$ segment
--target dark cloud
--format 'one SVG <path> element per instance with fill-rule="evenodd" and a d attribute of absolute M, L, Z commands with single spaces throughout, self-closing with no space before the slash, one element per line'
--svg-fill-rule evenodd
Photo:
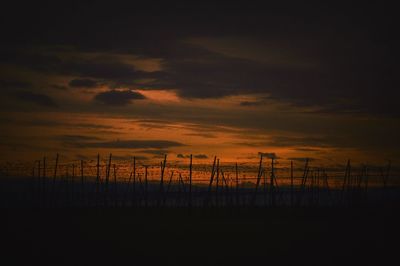
<path fill-rule="evenodd" d="M 320 152 L 320 151 L 319 149 L 311 148 L 297 148 L 293 150 L 304 152 Z"/>
<path fill-rule="evenodd" d="M 240 101 L 240 106 L 258 106 L 263 105 L 266 103 L 262 101 L 242 101 L 241 103 Z"/>
<path fill-rule="evenodd" d="M 58 107 L 57 103 L 49 96 L 44 94 L 27 91 L 21 91 L 14 94 L 14 96 L 19 100 L 26 102 L 33 103 L 40 106 L 46 107 L 50 107 L 55 108 L 53 107 Z"/>
<path fill-rule="evenodd" d="M 82 135 L 61 135 L 55 137 L 56 140 L 60 140 L 61 141 L 71 143 L 69 142 L 75 143 L 73 142 L 91 141 L 100 140 L 100 138 L 92 136 Z"/>
<path fill-rule="evenodd" d="M 128 90 L 120 91 L 115 90 L 111 90 L 106 92 L 102 92 L 96 95 L 94 99 L 99 102 L 109 105 L 114 106 L 122 106 L 130 104 L 132 100 L 136 100 L 145 99 L 145 97 L 141 94 L 140 93 Z"/>
<path fill-rule="evenodd" d="M 328 147 L 333 145 L 332 142 L 333 138 L 323 137 L 299 137 L 295 136 L 291 137 L 287 136 L 275 136 L 267 143 L 270 145 L 280 147 L 299 147 L 303 146 L 320 147 Z"/>
<path fill-rule="evenodd" d="M 85 88 L 94 88 L 98 86 L 98 85 L 97 81 L 90 79 L 74 79 L 70 81 L 69 84 L 70 87 Z"/>
<path fill-rule="evenodd" d="M 206 159 L 209 157 L 207 155 L 203 154 L 197 154 L 193 156 L 194 158 L 199 159 Z"/>
<path fill-rule="evenodd" d="M 28 82 L 21 81 L 17 81 L 13 80 L 12 81 L 8 80 L 0 80 L 0 89 L 28 89 L 32 87 L 32 84 Z"/>
<path fill-rule="evenodd" d="M 243 145 L 251 147 L 269 146 L 276 147 L 287 147 L 294 148 L 299 151 L 312 151 L 314 152 L 319 150 L 314 148 L 308 148 L 313 147 L 319 148 L 324 147 L 335 147 L 333 146 L 340 147 L 352 147 L 346 143 L 342 142 L 341 138 L 336 138 L 333 136 L 328 136 L 314 137 L 310 136 L 308 137 L 286 136 L 271 136 L 269 141 L 265 141 L 255 142 L 246 142 L 238 143 L 239 145 Z"/>
<path fill-rule="evenodd" d="M 54 84 L 50 86 L 51 88 L 59 90 L 64 91 L 68 89 L 66 86 L 55 84 Z"/>
<path fill-rule="evenodd" d="M 265 158 L 273 159 L 277 159 L 280 157 L 276 157 L 278 156 L 274 153 L 258 152 L 259 157 L 260 156 L 263 156 Z"/>
<path fill-rule="evenodd" d="M 112 57 L 108 58 L 98 58 L 85 60 L 77 59 L 68 61 L 61 65 L 60 66 L 60 71 L 64 71 L 67 73 L 73 73 L 80 76 L 84 77 L 88 77 L 101 79 L 113 81 L 120 83 L 128 82 L 132 83 L 132 80 L 139 77 L 140 79 L 140 75 L 135 70 L 132 65 L 120 62 Z"/>
<path fill-rule="evenodd" d="M 184 135 L 189 136 L 201 137 L 205 138 L 214 138 L 218 137 L 214 134 L 208 133 L 188 133 Z"/>
<path fill-rule="evenodd" d="M 139 161 L 147 161 L 149 158 L 145 156 L 127 155 L 117 155 L 113 154 L 112 157 L 113 160 L 122 161 L 128 161 L 132 163 L 134 156 L 137 164 L 139 159 Z"/>
<path fill-rule="evenodd" d="M 184 146 L 184 144 L 177 142 L 173 141 L 161 140 L 120 140 L 116 141 L 96 142 L 76 142 L 75 145 L 76 147 L 85 148 L 95 148 L 126 149 L 163 149 L 167 148 L 174 147 Z"/>
<path fill-rule="evenodd" d="M 269 140 L 256 142 L 248 142 L 238 143 L 239 145 L 243 145 L 251 147 L 269 146 L 278 147 L 296 147 L 296 150 L 303 151 L 317 151 L 317 149 L 311 149 L 307 146 L 314 147 L 331 147 L 335 145 L 344 146 L 339 140 L 333 137 L 323 136 L 325 137 L 315 137 L 309 136 L 311 137 L 289 136 L 270 136 Z M 308 148 L 302 148 L 306 146 Z"/>
<path fill-rule="evenodd" d="M 136 152 L 141 153 L 142 153 L 154 155 L 164 155 L 169 153 L 169 151 L 168 150 L 158 149 L 149 149 L 147 150 L 140 150 Z"/>
<path fill-rule="evenodd" d="M 203 154 L 196 154 L 191 156 L 194 158 L 199 159 L 207 159 L 208 157 L 207 155 Z M 181 158 L 182 159 L 186 158 L 190 158 L 190 157 L 189 153 L 188 155 L 181 154 L 177 154 L 177 158 Z"/>
<path fill-rule="evenodd" d="M 315 158 L 303 157 L 291 157 L 286 159 L 288 160 L 302 162 L 306 162 L 308 160 L 310 162 L 316 160 Z"/>
<path fill-rule="evenodd" d="M 111 129 L 115 128 L 113 126 L 105 125 L 96 124 L 86 123 L 79 123 L 75 124 L 65 124 L 67 125 L 75 127 L 78 127 L 92 129 Z"/>
<path fill-rule="evenodd" d="M 136 9 L 127 15 L 123 9 L 115 12 L 126 16 L 110 16 L 107 8 L 100 6 L 93 7 L 96 11 L 87 16 L 77 11 L 76 20 L 62 20 L 58 17 L 46 20 L 54 22 L 52 26 L 45 23 L 31 29 L 19 30 L 20 37 L 25 36 L 32 42 L 42 35 L 39 43 L 54 50 L 61 50 L 59 43 L 68 44 L 77 50 L 62 57 L 43 49 L 14 49 L 15 45 L 1 53 L 0 60 L 6 63 L 21 66 L 50 74 L 74 75 L 80 79 L 98 79 L 112 87 L 127 85 L 142 85 L 140 79 L 153 79 L 145 85 L 147 89 L 174 89 L 184 98 L 214 98 L 245 93 L 265 93 L 275 100 L 287 102 L 297 106 L 317 107 L 317 112 L 347 112 L 370 113 L 382 115 L 399 115 L 396 99 L 400 96 L 396 86 L 398 82 L 395 69 L 396 63 L 392 56 L 397 49 L 392 20 L 396 17 L 387 7 L 364 6 L 356 9 L 327 8 L 323 6 L 303 6 L 281 9 L 272 7 L 268 10 L 238 7 L 210 9 L 203 7 L 205 13 L 201 16 L 193 9 L 174 10 L 171 14 L 162 10 Z M 182 41 L 194 37 L 218 40 L 226 36 L 240 41 L 247 40 L 239 52 L 250 51 L 259 56 L 248 58 L 235 54 L 227 54 L 198 43 L 190 43 Z M 162 70 L 151 73 L 140 71 L 112 54 L 123 53 L 163 59 Z M 73 52 L 90 52 L 101 54 L 89 58 L 81 57 Z M 242 106 L 258 105 L 259 101 L 243 102 Z M 144 26 L 140 22 L 150 17 L 152 22 Z M 43 17 L 51 17 L 52 12 L 46 12 Z M 77 10 L 86 10 L 87 6 L 79 6 Z M 259 49 L 253 49 L 252 43 L 258 44 Z M 142 25 L 138 27 L 129 27 L 125 25 Z M 107 14 L 104 19 L 97 14 Z M 257 60 L 264 56 L 269 60 Z M 61 32 L 59 28 L 70 29 Z M 33 24 L 39 23 L 36 18 Z M 271 60 L 277 56 L 279 60 Z M 302 63 L 297 65 L 292 62 Z"/>

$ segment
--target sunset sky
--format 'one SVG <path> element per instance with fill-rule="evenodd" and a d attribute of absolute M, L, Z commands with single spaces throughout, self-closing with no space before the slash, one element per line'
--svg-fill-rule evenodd
<path fill-rule="evenodd" d="M 54 4 L 18 4 L 2 6 L 0 56 L 0 161 L 32 160 L 58 153 L 71 160 L 94 157 L 97 153 L 106 154 L 112 152 L 115 158 L 126 159 L 134 155 L 147 160 L 158 159 L 167 153 L 170 159 L 179 161 L 192 154 L 197 162 L 210 162 L 215 154 L 227 161 L 256 161 L 260 152 L 285 160 L 300 161 L 307 157 L 326 165 L 342 163 L 349 158 L 359 162 L 383 162 L 389 159 L 395 162 L 400 160 L 400 117 L 397 62 L 394 56 L 398 41 L 394 10 L 389 6 L 366 4 L 359 6 L 314 6 L 287 2 L 278 6 L 182 4 L 146 5 L 90 2 L 54 1 Z"/>

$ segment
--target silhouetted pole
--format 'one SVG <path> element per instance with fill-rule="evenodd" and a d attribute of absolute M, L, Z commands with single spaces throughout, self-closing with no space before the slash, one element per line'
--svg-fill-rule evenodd
<path fill-rule="evenodd" d="M 66 205 L 69 205 L 70 196 L 69 193 L 69 179 L 68 181 L 69 176 L 68 167 L 70 166 L 66 165 L 65 181 L 66 183 L 66 198 L 67 200 Z"/>
<path fill-rule="evenodd" d="M 41 172 L 41 160 L 36 161 L 38 162 L 38 205 L 41 206 L 42 202 L 42 187 L 41 183 L 42 185 Z"/>
<path fill-rule="evenodd" d="M 133 202 L 133 206 L 137 207 L 136 206 L 136 159 L 137 158 L 133 157 L 133 196 L 132 194 Z"/>
<path fill-rule="evenodd" d="M 383 186 L 383 190 L 382 199 L 385 200 L 387 199 L 387 182 L 388 180 L 391 167 L 391 161 L 389 161 L 387 167 L 386 166 L 386 171 L 385 173 L 383 167 L 380 168 L 382 178 Z"/>
<path fill-rule="evenodd" d="M 391 161 L 389 160 L 386 171 L 386 176 L 385 174 L 383 181 L 385 191 L 386 190 L 388 181 L 389 180 L 389 176 L 391 168 Z"/>
<path fill-rule="evenodd" d="M 169 182 L 168 182 L 166 191 L 164 195 L 163 203 L 165 206 L 166 200 L 167 195 L 169 195 L 169 192 L 172 181 L 174 175 L 174 171 L 172 171 L 170 177 Z"/>
<path fill-rule="evenodd" d="M 311 193 L 310 203 L 311 207 L 314 203 L 314 184 L 316 177 L 315 171 L 312 171 L 311 174 L 311 183 L 309 189 Z"/>
<path fill-rule="evenodd" d="M 189 174 L 189 201 L 188 203 L 190 209 L 192 206 L 192 153 L 190 156 Z"/>
<path fill-rule="evenodd" d="M 164 195 L 164 173 L 166 165 L 167 156 L 165 153 L 163 162 L 161 162 L 161 166 L 160 168 L 161 172 L 160 181 L 160 185 L 158 201 L 158 205 L 160 205 L 162 202 Z"/>
<path fill-rule="evenodd" d="M 72 171 L 71 186 L 71 204 L 75 203 L 74 202 L 74 195 L 75 179 L 75 164 L 72 164 Z"/>
<path fill-rule="evenodd" d="M 342 188 L 341 195 L 341 199 L 342 203 L 344 203 L 343 200 L 344 202 L 345 191 L 347 190 L 349 182 L 350 182 L 350 172 L 351 164 L 350 166 L 350 161 L 349 159 L 346 166 L 345 173 Z"/>
<path fill-rule="evenodd" d="M 185 194 L 185 185 L 183 181 L 183 179 L 181 175 L 181 173 L 179 173 L 179 180 L 178 185 L 179 183 L 178 188 L 179 186 L 178 195 L 178 206 L 181 206 L 182 190 Z M 182 189 L 181 188 L 182 186 Z"/>
<path fill-rule="evenodd" d="M 271 206 L 275 206 L 275 191 L 274 180 L 275 176 L 274 169 L 274 158 L 271 158 L 271 168 L 270 185 L 270 204 Z"/>
<path fill-rule="evenodd" d="M 214 159 L 211 173 L 210 180 L 208 188 L 208 193 L 205 204 L 207 205 L 205 206 L 207 206 L 211 197 L 212 187 L 212 185 L 215 173 L 216 160 L 216 156 L 215 155 Z"/>
<path fill-rule="evenodd" d="M 369 178 L 368 169 L 366 165 L 365 168 L 365 192 L 368 193 L 368 188 Z"/>
<path fill-rule="evenodd" d="M 111 167 L 112 155 L 110 152 L 108 163 L 106 170 L 106 176 L 104 192 L 104 204 L 107 205 L 108 205 L 109 195 L 109 182 Z"/>
<path fill-rule="evenodd" d="M 95 200 L 96 208 L 98 205 L 99 198 L 100 182 L 100 157 L 99 153 L 97 157 L 96 174 L 96 188 L 95 192 L 96 192 Z"/>
<path fill-rule="evenodd" d="M 235 174 L 236 180 L 236 206 L 239 207 L 239 184 L 238 169 L 238 165 L 236 161 L 235 168 L 235 172 L 236 176 Z"/>
<path fill-rule="evenodd" d="M 317 172 L 317 206 L 319 205 L 320 201 L 320 170 L 318 167 Z"/>
<path fill-rule="evenodd" d="M 307 180 L 309 168 L 309 159 L 307 158 L 306 160 L 303 174 L 302 179 L 300 190 L 300 193 L 297 198 L 297 205 L 300 205 L 302 200 L 302 198 L 304 191 Z"/>
<path fill-rule="evenodd" d="M 262 173 L 263 183 L 263 201 L 264 207 L 267 206 L 267 184 L 266 177 L 266 173 L 263 169 Z"/>
<path fill-rule="evenodd" d="M 116 208 L 118 205 L 118 194 L 117 181 L 116 166 L 117 165 L 113 164 L 114 181 L 114 204 Z"/>
<path fill-rule="evenodd" d="M 80 163 L 81 177 L 81 204 L 84 205 L 85 198 L 84 189 L 84 171 L 83 160 L 80 161 L 81 165 Z"/>
<path fill-rule="evenodd" d="M 255 189 L 252 200 L 251 205 L 254 206 L 256 202 L 256 198 L 258 189 L 259 186 L 262 173 L 262 164 L 263 156 L 261 153 L 260 158 L 260 160 L 259 165 L 257 177 Z"/>
<path fill-rule="evenodd" d="M 55 185 L 57 173 L 58 165 L 59 155 L 57 152 L 55 162 L 54 172 L 52 186 L 53 193 L 55 196 Z"/>
<path fill-rule="evenodd" d="M 148 177 L 147 179 L 148 172 L 147 174 L 148 170 L 148 166 L 146 164 L 145 169 L 145 207 L 148 207 Z"/>
<path fill-rule="evenodd" d="M 219 167 L 219 159 L 217 159 L 216 172 L 216 181 L 215 198 L 217 208 L 219 205 L 219 194 L 218 196 L 219 192 L 219 172 L 220 174 Z"/>
<path fill-rule="evenodd" d="M 35 164 L 34 162 L 32 169 L 31 176 L 32 174 L 31 187 L 31 192 L 30 190 L 31 196 L 31 201 L 34 202 L 35 196 Z"/>
<path fill-rule="evenodd" d="M 43 194 L 43 206 L 47 205 L 46 204 L 46 193 L 47 195 L 46 190 L 46 157 L 43 157 L 43 176 L 42 180 Z"/>
<path fill-rule="evenodd" d="M 329 200 L 330 203 L 333 202 L 332 196 L 330 190 L 328 180 L 328 176 L 325 171 L 324 169 L 323 172 L 323 173 L 325 185 L 324 185 L 326 193 L 327 193 Z"/>
<path fill-rule="evenodd" d="M 291 180 L 291 184 L 290 188 L 291 190 L 290 195 L 291 207 L 293 207 L 294 201 L 294 183 L 293 168 L 293 161 L 291 161 L 291 167 L 290 172 Z"/>
<path fill-rule="evenodd" d="M 224 200 L 225 198 L 225 205 L 227 205 L 229 194 L 229 186 L 222 170 L 221 168 L 220 172 L 221 172 L 222 183 L 221 181 L 222 185 L 221 187 L 223 194 L 221 194 L 225 197 L 221 198 Z M 224 188 L 224 183 L 225 185 L 225 190 L 223 190 Z M 221 202 L 224 203 L 224 201 Z M 224 205 L 223 203 L 222 205 Z"/>

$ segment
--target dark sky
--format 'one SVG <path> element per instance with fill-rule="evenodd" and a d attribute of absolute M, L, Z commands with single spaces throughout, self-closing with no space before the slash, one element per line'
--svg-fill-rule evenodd
<path fill-rule="evenodd" d="M 172 147 L 150 147 L 154 149 L 171 148 L 170 152 L 183 153 L 193 152 L 212 154 L 238 150 L 250 157 L 259 152 L 276 152 L 284 157 L 305 156 L 328 158 L 329 152 L 345 157 L 372 158 L 377 155 L 381 158 L 398 157 L 399 109 L 396 104 L 398 99 L 397 52 L 398 43 L 395 8 L 380 2 L 358 5 L 348 3 L 341 5 L 290 3 L 255 5 L 247 1 L 240 4 L 205 3 L 191 4 L 174 2 L 141 4 L 132 1 L 128 4 L 115 1 L 102 2 L 59 1 L 52 3 L 31 3 L 13 2 L 2 7 L 0 57 L 0 88 L 2 95 L 1 115 L 3 132 L 2 146 L 16 156 L 27 152 L 35 155 L 62 149 L 73 157 L 72 147 L 100 147 L 102 143 L 119 140 L 170 141 L 179 143 Z M 141 132 L 144 121 L 152 121 L 152 128 L 162 129 L 165 123 L 174 124 L 186 138 L 171 136 L 164 130 L 149 136 Z M 96 125 L 113 127 L 112 132 L 104 132 L 75 125 L 87 123 L 88 117 L 97 117 Z M 121 119 L 138 131 L 129 133 L 128 126 L 115 126 L 116 121 L 109 121 L 110 125 L 103 124 L 100 118 Z M 39 132 L 57 120 L 59 130 L 40 137 Z M 71 146 L 59 136 L 72 136 L 88 137 L 75 139 L 75 144 Z M 27 145 L 26 138 L 37 138 L 41 146 Z M 73 123 L 67 119 L 72 112 L 83 121 Z M 129 154 L 144 147 L 130 147 Z M 301 153 L 306 149 L 319 151 L 309 154 Z M 223 143 L 222 147 L 212 147 L 214 143 Z"/>

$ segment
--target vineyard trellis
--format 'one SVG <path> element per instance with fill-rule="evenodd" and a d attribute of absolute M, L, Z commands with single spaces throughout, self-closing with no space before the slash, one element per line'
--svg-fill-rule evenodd
<path fill-rule="evenodd" d="M 53 165 L 46 157 L 34 162 L 29 177 L 26 171 L 19 171 L 22 167 L 10 171 L 11 167 L 2 170 L 2 182 L 7 184 L 2 186 L 2 206 L 37 206 L 46 208 L 62 206 L 89 207 L 230 207 L 269 207 L 339 206 L 374 204 L 391 201 L 397 201 L 399 197 L 397 179 L 391 176 L 391 161 L 384 167 L 370 167 L 363 165 L 356 170 L 348 159 L 344 172 L 330 173 L 324 168 L 311 166 L 309 160 L 305 160 L 304 164 L 296 169 L 292 160 L 289 167 L 283 168 L 276 167 L 278 161 L 274 158 L 264 158 L 262 154 L 257 168 L 249 171 L 240 168 L 239 163 L 223 165 L 220 158 L 214 157 L 211 169 L 206 166 L 199 167 L 194 164 L 192 154 L 188 159 L 187 165 L 179 165 L 169 164 L 165 154 L 159 166 L 140 163 L 134 156 L 128 165 L 118 165 L 111 154 L 103 161 L 98 153 L 95 161 L 77 161 L 70 163 L 60 163 L 60 155 L 56 154 Z"/>

